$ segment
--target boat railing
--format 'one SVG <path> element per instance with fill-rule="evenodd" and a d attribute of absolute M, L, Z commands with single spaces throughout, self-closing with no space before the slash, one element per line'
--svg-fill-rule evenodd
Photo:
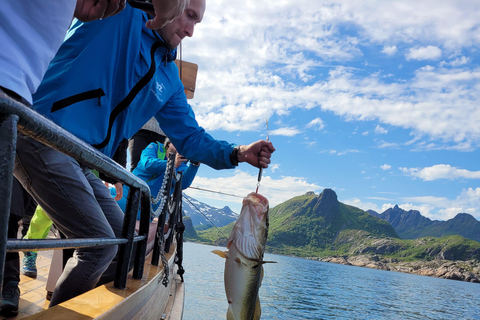
<path fill-rule="evenodd" d="M 134 242 L 138 243 L 133 267 L 133 278 L 142 279 L 150 220 L 150 191 L 148 186 L 145 182 L 126 170 L 114 161 L 91 146 L 27 106 L 11 98 L 0 91 L 0 229 L 0 281 L 3 281 L 4 269 L 6 252 L 37 250 L 77 248 L 84 247 L 111 245 L 119 245 L 118 262 L 114 284 L 116 288 L 125 289 L 129 268 L 131 262 Z M 116 238 L 49 239 L 39 240 L 17 240 L 7 239 L 8 222 L 10 213 L 10 207 L 17 134 L 17 131 L 31 137 L 53 148 L 70 156 L 89 167 L 129 186 L 125 215 L 121 237 Z M 136 236 L 135 229 L 136 219 L 139 208 L 141 213 L 138 232 Z"/>

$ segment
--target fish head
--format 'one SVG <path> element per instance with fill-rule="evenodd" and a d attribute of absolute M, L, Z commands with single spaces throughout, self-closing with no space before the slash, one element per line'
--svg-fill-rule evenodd
<path fill-rule="evenodd" d="M 252 219 L 256 220 L 256 226 L 263 228 L 266 227 L 268 228 L 268 219 L 269 203 L 267 199 L 263 196 L 258 193 L 252 192 L 243 200 L 243 205 L 242 209 L 247 208 L 252 214 Z"/>
<path fill-rule="evenodd" d="M 234 243 L 239 251 L 247 258 L 254 260 L 262 260 L 265 247 L 268 235 L 268 220 L 269 202 L 265 197 L 257 193 L 253 192 L 243 199 L 243 204 L 240 216 L 234 226 L 227 245 L 227 249 Z"/>

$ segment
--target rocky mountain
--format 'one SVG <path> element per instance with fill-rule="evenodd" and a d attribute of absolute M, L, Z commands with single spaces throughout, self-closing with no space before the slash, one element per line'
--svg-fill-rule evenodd
<path fill-rule="evenodd" d="M 311 192 L 293 198 L 269 210 L 269 218 L 270 224 L 266 252 L 284 254 L 326 261 L 447 278 L 475 282 L 480 282 L 480 270 L 477 265 L 480 260 L 480 243 L 458 235 L 451 235 L 438 238 L 433 236 L 410 240 L 400 239 L 392 224 L 358 208 L 341 203 L 332 189 L 325 189 L 319 196 Z M 397 206 L 382 216 L 388 217 L 399 230 L 407 230 L 412 223 L 426 227 L 437 226 L 419 213 L 405 214 Z M 228 237 L 233 227 L 232 223 L 218 229 L 214 228 L 198 232 L 197 238 L 191 240 L 210 244 L 225 245 Z M 465 215 L 459 215 L 455 221 L 463 221 L 463 224 L 475 222 Z"/>
<path fill-rule="evenodd" d="M 444 221 L 432 220 L 421 215 L 419 211 L 413 210 L 406 211 L 396 206 L 387 210 L 380 214 L 372 210 L 367 211 L 372 215 L 387 221 L 392 225 L 399 236 L 404 239 L 412 239 L 430 236 L 437 237 L 441 237 L 449 235 L 460 235 L 466 238 L 480 242 L 480 222 L 468 213 L 460 213 L 450 220 Z"/>
<path fill-rule="evenodd" d="M 387 223 L 379 219 L 376 219 L 364 211 L 358 208 L 344 204 L 338 201 L 336 193 L 331 189 L 324 189 L 324 191 L 318 195 L 310 192 L 302 196 L 295 197 L 281 204 L 270 210 L 270 224 L 268 245 L 272 247 L 291 246 L 295 246 L 308 247 L 312 249 L 317 248 L 328 248 L 335 240 L 340 231 L 348 229 L 363 230 L 373 235 L 381 237 L 398 237 L 394 229 Z"/>
<path fill-rule="evenodd" d="M 216 208 L 199 201 L 189 196 L 184 193 L 183 195 L 184 197 L 182 206 L 185 215 L 191 218 L 193 226 L 194 227 L 199 230 L 202 230 L 213 227 L 212 222 L 215 226 L 220 227 L 230 224 L 232 222 L 237 220 L 238 216 L 239 215 L 234 212 L 227 206 L 220 208 Z M 200 214 L 199 209 L 201 212 Z"/>
<path fill-rule="evenodd" d="M 306 252 L 317 253 L 331 247 L 339 233 L 343 230 L 350 229 L 361 230 L 378 237 L 398 237 L 394 229 L 388 222 L 374 217 L 361 209 L 338 202 L 336 193 L 330 189 L 325 189 L 321 194 L 317 195 L 312 192 L 308 192 L 304 195 L 292 198 L 270 210 L 269 215 L 270 226 L 267 246 L 270 252 L 289 253 L 306 256 Z M 215 243 L 224 244 L 226 237 L 221 237 L 217 230 L 207 230 L 203 232 L 199 232 L 199 236 L 205 240 Z M 233 226 L 233 224 L 223 227 L 222 233 L 228 236 Z"/>

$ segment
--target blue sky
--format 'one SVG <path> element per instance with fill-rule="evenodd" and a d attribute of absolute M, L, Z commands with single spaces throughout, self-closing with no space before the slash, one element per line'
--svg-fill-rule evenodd
<path fill-rule="evenodd" d="M 405 210 L 415 209 L 431 219 L 446 220 L 461 212 L 467 212 L 480 219 L 480 163 L 479 159 L 480 125 L 480 1 L 313 1 L 287 0 L 274 2 L 263 0 L 234 2 L 223 0 L 208 0 L 204 21 L 196 27 L 194 36 L 183 41 L 183 59 L 199 65 L 195 98 L 190 101 L 200 124 L 216 138 L 245 145 L 269 135 L 277 150 L 273 155 L 271 167 L 264 171 L 260 192 L 270 200 L 271 207 L 307 191 L 321 192 L 325 188 L 333 188 L 341 202 L 381 212 L 397 204 Z M 258 170 L 242 163 L 236 170 L 217 171 L 202 165 L 192 186 L 244 196 L 255 190 Z M 186 193 L 213 206 L 229 205 L 237 213 L 241 207 L 241 199 L 188 189 Z"/>

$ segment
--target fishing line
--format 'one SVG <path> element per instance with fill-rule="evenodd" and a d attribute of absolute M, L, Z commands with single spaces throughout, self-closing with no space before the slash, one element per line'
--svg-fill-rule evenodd
<path fill-rule="evenodd" d="M 183 194 L 184 199 L 188 201 L 190 204 L 191 205 L 207 219 L 217 230 L 218 231 L 226 238 L 228 238 L 214 223 L 194 204 L 184 195 Z"/>
<path fill-rule="evenodd" d="M 182 42 L 180 42 L 179 53 L 180 59 L 179 64 L 180 66 L 179 70 L 180 74 L 180 78 L 181 82 L 183 80 L 182 78 L 183 74 L 182 69 L 183 65 L 182 52 L 183 52 L 182 47 Z"/>
<path fill-rule="evenodd" d="M 233 194 L 229 194 L 217 191 L 210 190 L 197 187 L 194 187 L 190 186 L 189 189 L 194 189 L 202 191 L 208 191 L 206 192 L 216 193 L 224 195 L 233 196 L 231 197 L 245 198 L 242 196 L 235 195 Z"/>

